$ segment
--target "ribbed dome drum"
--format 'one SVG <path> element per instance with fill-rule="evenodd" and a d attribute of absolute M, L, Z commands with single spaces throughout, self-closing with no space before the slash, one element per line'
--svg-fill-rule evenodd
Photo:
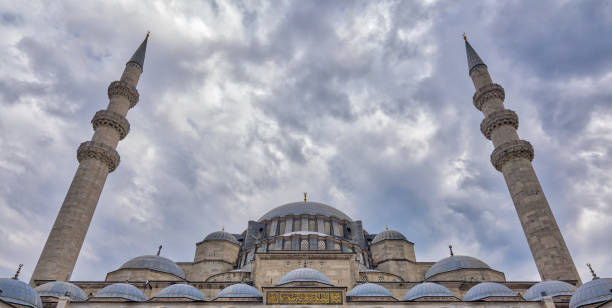
<path fill-rule="evenodd" d="M 242 283 L 237 283 L 239 284 L 234 284 L 227 287 L 222 290 L 217 296 L 217 298 L 249 298 L 253 297 L 255 298 L 264 296 L 257 289 L 252 286 Z"/>
<path fill-rule="evenodd" d="M 222 240 L 227 241 L 228 241 L 235 244 L 240 245 L 238 241 L 235 236 L 230 233 L 222 231 L 217 231 L 212 233 L 211 233 L 205 237 L 204 241 Z"/>
<path fill-rule="evenodd" d="M 504 285 L 498 283 L 492 282 L 483 282 L 476 285 L 469 290 L 465 295 L 463 301 L 474 301 L 484 299 L 490 297 L 513 297 L 517 296 L 513 291 Z"/>
<path fill-rule="evenodd" d="M 612 300 L 612 278 L 600 278 L 588 282 L 578 288 L 574 294 L 571 298 L 569 306 L 571 308 L 577 308 L 586 305 L 605 301 Z"/>
<path fill-rule="evenodd" d="M 86 301 L 88 297 L 86 293 L 80 288 L 72 283 L 59 281 L 54 281 L 46 283 L 35 288 L 38 293 L 40 297 L 51 297 L 58 298 L 62 296 L 67 296 L 73 301 Z"/>
<path fill-rule="evenodd" d="M 485 263 L 475 258 L 468 256 L 455 255 L 443 259 L 434 264 L 427 272 L 425 275 L 425 280 L 433 276 L 441 273 L 448 272 L 461 269 L 490 269 L 490 267 Z"/>
<path fill-rule="evenodd" d="M 276 207 L 265 214 L 258 220 L 261 222 L 277 217 L 294 216 L 298 216 L 303 214 L 315 216 L 320 215 L 320 216 L 337 218 L 343 220 L 352 221 L 350 217 L 337 209 L 331 206 L 325 204 L 314 202 L 295 202 Z"/>
<path fill-rule="evenodd" d="M 568 283 L 560 281 L 554 280 L 550 280 L 537 283 L 530 287 L 524 294 L 524 298 L 529 301 L 540 301 L 543 296 L 548 296 L 553 297 L 567 295 L 565 296 L 570 296 L 574 294 L 576 290 L 576 287 Z"/>
<path fill-rule="evenodd" d="M 397 231 L 393 230 L 387 230 L 385 231 L 377 234 L 373 240 L 372 239 L 372 244 L 378 243 L 378 242 L 386 240 L 407 240 L 405 236 L 401 233 Z"/>
<path fill-rule="evenodd" d="M 128 261 L 121 266 L 120 269 L 147 269 L 166 273 L 174 275 L 183 279 L 186 277 L 184 271 L 176 263 L 169 259 L 160 256 L 148 255 L 137 257 Z"/>
<path fill-rule="evenodd" d="M 316 270 L 309 268 L 298 268 L 286 274 L 282 277 L 277 285 L 281 285 L 286 284 L 292 282 L 315 282 L 330 285 L 332 285 L 328 278 L 322 273 Z"/>
<path fill-rule="evenodd" d="M 125 283 L 116 283 L 105 287 L 101 289 L 95 294 L 94 298 L 119 298 L 132 301 L 146 301 L 146 298 L 141 291 L 137 288 L 129 284 Z"/>
<path fill-rule="evenodd" d="M 194 287 L 190 285 L 184 284 L 175 284 L 167 287 L 158 292 L 158 294 L 154 297 L 159 298 L 185 298 L 190 299 L 196 301 L 204 301 L 206 300 L 203 294 L 199 290 Z"/>
<path fill-rule="evenodd" d="M 428 282 L 424 282 L 413 287 L 408 291 L 404 297 L 404 301 L 410 301 L 425 297 L 454 297 L 454 294 L 447 288 L 439 284 Z"/>
<path fill-rule="evenodd" d="M 392 296 L 389 290 L 377 284 L 371 283 L 364 283 L 354 287 L 346 296 L 365 297 L 390 297 Z"/>
<path fill-rule="evenodd" d="M 35 308 L 42 308 L 42 302 L 36 290 L 25 283 L 16 279 L 4 278 L 0 278 L 0 299 L 6 302 L 30 307 Z"/>

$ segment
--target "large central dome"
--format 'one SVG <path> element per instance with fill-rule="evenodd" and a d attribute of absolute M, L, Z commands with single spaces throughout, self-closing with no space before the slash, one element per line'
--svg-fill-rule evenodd
<path fill-rule="evenodd" d="M 278 217 L 293 216 L 297 216 L 305 214 L 307 215 L 331 217 L 337 218 L 343 220 L 352 221 L 350 217 L 342 212 L 331 206 L 325 204 L 314 202 L 297 202 L 293 203 L 290 203 L 274 208 L 262 216 L 259 221 L 263 221 Z"/>

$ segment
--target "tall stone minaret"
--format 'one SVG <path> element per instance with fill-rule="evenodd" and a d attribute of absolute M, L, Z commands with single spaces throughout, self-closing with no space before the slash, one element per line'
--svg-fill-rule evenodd
<path fill-rule="evenodd" d="M 464 36 L 467 55 L 469 74 L 472 79 L 476 92 L 473 97 L 474 106 L 483 113 L 485 117 L 480 126 L 481 131 L 486 138 L 491 140 L 495 148 L 491 156 L 491 161 L 494 167 L 503 174 L 537 267 L 542 280 L 555 280 L 576 281 L 580 285 L 580 278 L 573 261 L 531 163 L 534 156 L 534 150 L 530 143 L 520 139 L 516 131 L 518 127 L 518 116 L 514 111 L 504 108 L 505 91 L 501 86 L 492 82 L 487 67 Z"/>
<path fill-rule="evenodd" d="M 145 39 L 127 63 L 120 80 L 112 82 L 108 88 L 109 103 L 107 109 L 96 112 L 91 122 L 95 132 L 91 140 L 81 143 L 77 151 L 78 168 L 39 259 L 29 284 L 36 285 L 37 281 L 42 282 L 51 280 L 62 281 L 69 280 L 76 262 L 108 174 L 116 169 L 120 161 L 120 157 L 116 150 L 118 142 L 128 134 L 130 125 L 125 117 L 129 109 L 135 106 L 139 99 L 139 94 L 136 87 L 143 68 L 148 37 L 148 32 Z"/>

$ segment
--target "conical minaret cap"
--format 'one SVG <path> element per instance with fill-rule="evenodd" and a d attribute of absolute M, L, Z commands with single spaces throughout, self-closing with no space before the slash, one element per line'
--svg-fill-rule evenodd
<path fill-rule="evenodd" d="M 148 32 L 144 40 L 135 52 L 128 62 L 129 63 L 135 63 L 139 65 L 142 70 L 143 70 L 146 51 L 147 43 L 149 35 L 149 33 Z"/>
<path fill-rule="evenodd" d="M 467 56 L 468 66 L 469 73 L 471 73 L 472 69 L 478 65 L 482 65 L 487 66 L 484 62 L 473 48 L 469 42 L 465 39 L 466 52 Z"/>

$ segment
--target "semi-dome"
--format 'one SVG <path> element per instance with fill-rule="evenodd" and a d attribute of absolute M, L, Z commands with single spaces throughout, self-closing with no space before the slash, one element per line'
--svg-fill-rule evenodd
<path fill-rule="evenodd" d="M 146 301 L 146 298 L 141 291 L 137 288 L 129 284 L 125 283 L 116 283 L 107 286 L 101 289 L 95 294 L 94 298 L 119 298 L 132 301 Z"/>
<path fill-rule="evenodd" d="M 217 240 L 228 241 L 235 244 L 240 245 L 238 241 L 235 236 L 230 233 L 223 231 L 217 231 L 207 235 L 204 240 L 205 241 L 212 241 Z"/>
<path fill-rule="evenodd" d="M 286 284 L 292 282 L 316 282 L 329 285 L 332 285 L 328 278 L 322 273 L 316 270 L 309 268 L 298 268 L 286 274 L 282 277 L 277 285 L 281 285 Z"/>
<path fill-rule="evenodd" d="M 184 284 L 175 284 L 167 287 L 158 292 L 158 294 L 154 297 L 159 298 L 185 298 L 190 299 L 196 301 L 204 301 L 206 300 L 203 294 L 196 288 L 190 285 Z"/>
<path fill-rule="evenodd" d="M 586 305 L 605 301 L 612 300 L 612 278 L 599 278 L 586 283 L 577 289 L 573 296 L 571 298 L 569 306 L 571 308 L 577 308 Z"/>
<path fill-rule="evenodd" d="M 516 297 L 517 295 L 510 289 L 504 285 L 499 283 L 491 282 L 483 282 L 476 285 L 469 290 L 465 295 L 463 301 L 475 301 L 483 299 L 490 297 Z"/>
<path fill-rule="evenodd" d="M 484 262 L 473 257 L 467 256 L 455 255 L 443 259 L 434 264 L 425 274 L 425 280 L 433 276 L 441 273 L 448 272 L 461 269 L 490 269 L 490 267 Z"/>
<path fill-rule="evenodd" d="M 297 216 L 305 214 L 314 216 L 318 215 L 337 218 L 343 220 L 352 221 L 350 217 L 342 212 L 331 206 L 322 203 L 312 202 L 297 202 L 293 203 L 290 203 L 274 208 L 262 216 L 259 220 L 260 222 L 271 219 L 276 217 Z"/>
<path fill-rule="evenodd" d="M 439 284 L 428 282 L 424 282 L 413 287 L 408 291 L 404 297 L 404 301 L 410 301 L 425 297 L 454 297 L 454 294 L 447 288 Z"/>
<path fill-rule="evenodd" d="M 384 240 L 405 240 L 407 241 L 406 237 L 401 233 L 397 231 L 393 230 L 387 230 L 385 231 L 377 234 L 374 238 L 371 243 L 374 244 L 380 242 Z"/>
<path fill-rule="evenodd" d="M 0 278 L 0 299 L 6 302 L 30 307 L 35 308 L 42 308 L 42 302 L 36 290 L 20 280 L 7 278 Z"/>
<path fill-rule="evenodd" d="M 390 297 L 392 296 L 389 290 L 377 284 L 371 283 L 364 283 L 354 287 L 346 296 L 365 297 Z"/>
<path fill-rule="evenodd" d="M 222 290 L 217 296 L 217 298 L 243 298 L 260 297 L 264 297 L 257 289 L 252 286 L 242 283 L 237 283 L 239 284 L 234 284 L 227 287 Z"/>
<path fill-rule="evenodd" d="M 186 277 L 184 271 L 176 263 L 169 259 L 160 256 L 150 255 L 146 255 L 144 256 L 137 257 L 128 261 L 121 266 L 120 269 L 147 269 L 157 271 L 174 275 L 183 279 Z"/>
<path fill-rule="evenodd" d="M 88 297 L 86 293 L 79 287 L 73 284 L 68 282 L 58 281 L 53 281 L 41 285 L 35 288 L 39 296 L 44 297 L 51 297 L 58 298 L 63 296 L 67 296 L 73 301 L 85 301 Z"/>
<path fill-rule="evenodd" d="M 524 297 L 527 301 L 540 301 L 543 296 L 548 296 L 552 297 L 561 296 L 570 296 L 574 294 L 576 290 L 576 287 L 566 282 L 559 281 L 555 280 L 550 280 L 537 283 L 532 286 L 525 292 Z"/>

